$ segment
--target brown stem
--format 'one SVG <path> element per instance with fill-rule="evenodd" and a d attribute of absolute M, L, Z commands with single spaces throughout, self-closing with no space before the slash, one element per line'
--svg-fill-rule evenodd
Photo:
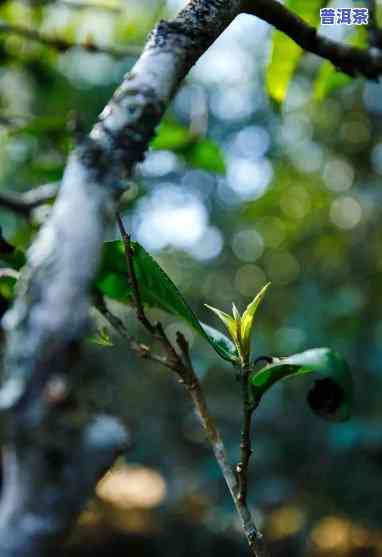
<path fill-rule="evenodd" d="M 192 364 L 189 352 L 189 346 L 184 336 L 178 331 L 177 336 L 177 343 L 182 353 L 183 358 L 175 352 L 178 362 L 174 365 L 172 360 L 152 354 L 150 348 L 145 347 L 145 353 L 142 352 L 142 345 L 130 337 L 124 324 L 107 309 L 103 301 L 96 306 L 104 316 L 120 335 L 128 339 L 130 345 L 140 356 L 150 359 L 175 371 L 187 389 L 194 406 L 198 420 L 206 434 L 207 439 L 213 451 L 216 460 L 228 488 L 242 524 L 242 527 L 252 553 L 256 557 L 268 557 L 268 553 L 261 533 L 257 528 L 247 504 L 239 497 L 239 488 L 236 476 L 229 461 L 223 441 L 215 421 L 209 412 L 206 400 L 201 386 Z M 174 350 L 168 338 L 163 330 L 163 340 Z"/>
<path fill-rule="evenodd" d="M 206 400 L 199 381 L 192 367 L 189 371 L 189 381 L 186 385 L 195 408 L 197 416 L 205 432 L 214 453 L 215 457 L 235 505 L 238 514 L 240 518 L 245 535 L 252 552 L 255 557 L 267 557 L 268 552 L 265 546 L 263 537 L 256 527 L 250 511 L 245 500 L 240 495 L 240 491 L 234 471 L 228 459 L 224 444 L 219 431 L 213 418 L 209 412 Z"/>
<path fill-rule="evenodd" d="M 236 468 L 239 484 L 239 499 L 246 505 L 248 486 L 248 469 L 250 458 L 252 453 L 251 442 L 251 430 L 252 416 L 254 409 L 250 399 L 249 384 L 250 367 L 247 363 L 242 369 L 242 372 L 240 377 L 242 389 L 243 413 L 243 426 L 241 434 L 240 453 L 240 461 Z"/>
<path fill-rule="evenodd" d="M 139 291 L 138 284 L 133 263 L 133 252 L 130 237 L 125 228 L 120 214 L 117 212 L 117 221 L 124 246 L 124 249 L 130 285 L 132 289 L 132 293 L 136 306 L 137 316 L 139 320 L 150 333 L 155 333 L 155 327 L 150 323 L 145 314 Z"/>
<path fill-rule="evenodd" d="M 118 224 L 124 243 L 129 276 L 137 311 L 138 318 L 155 339 L 161 340 L 167 354 L 167 358 L 161 359 L 160 363 L 165 365 L 177 373 L 181 383 L 185 385 L 190 395 L 199 421 L 205 432 L 230 493 L 241 521 L 243 529 L 250 548 L 255 557 L 268 557 L 262 534 L 258 531 L 246 502 L 246 497 L 242 495 L 242 491 L 232 467 L 228 459 L 223 441 L 214 419 L 209 412 L 203 391 L 193 366 L 190 354 L 188 342 L 182 333 L 178 332 L 176 340 L 180 353 L 175 350 L 167 336 L 161 324 L 152 325 L 146 317 L 139 292 L 139 287 L 133 264 L 133 252 L 131 248 L 130 238 L 125 229 L 120 215 L 117 215 Z M 115 323 L 117 331 L 128 338 L 131 345 L 131 338 L 127 333 L 125 327 L 118 318 Z M 246 399 L 248 409 L 250 404 L 248 382 L 250 368 L 248 365 L 244 370 L 243 376 L 246 376 Z M 114 319 L 104 303 L 100 310 L 112 324 Z M 248 462 L 244 460 L 245 480 L 246 486 L 246 473 Z M 145 357 L 150 357 L 151 351 L 146 347 Z M 248 440 L 250 451 L 250 440 L 249 433 L 245 435 Z M 158 356 L 154 355 L 150 358 L 158 361 Z M 248 432 L 250 428 L 250 416 L 249 418 Z M 135 341 L 135 348 L 140 345 Z M 137 351 L 142 355 L 141 349 Z"/>

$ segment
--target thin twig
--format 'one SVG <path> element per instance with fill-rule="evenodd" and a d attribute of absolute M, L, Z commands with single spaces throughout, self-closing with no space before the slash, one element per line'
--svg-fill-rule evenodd
<path fill-rule="evenodd" d="M 178 359 L 178 355 L 166 336 L 165 332 L 161 323 L 158 322 L 152 325 L 146 316 L 141 298 L 133 262 L 133 248 L 131 242 L 130 237 L 125 228 L 121 217 L 119 213 L 117 213 L 117 221 L 124 246 L 127 267 L 129 280 L 132 290 L 132 294 L 136 309 L 138 319 L 149 333 L 157 340 L 160 342 L 167 353 L 169 361 L 172 365 L 179 364 Z"/>
<path fill-rule="evenodd" d="M 249 360 L 243 364 L 239 378 L 242 388 L 243 420 L 243 424 L 241 433 L 240 452 L 240 460 L 236 467 L 236 471 L 239 484 L 239 499 L 246 505 L 248 486 L 248 472 L 249 464 L 252 453 L 252 442 L 251 438 L 252 418 L 259 402 L 252 400 L 250 394 L 250 387 L 249 383 L 250 375 L 258 363 L 265 361 L 272 364 L 273 358 L 267 355 L 257 357 L 250 365 Z"/>
<path fill-rule="evenodd" d="M 93 300 L 96 308 L 99 312 L 118 334 L 128 340 L 130 348 L 140 356 L 141 358 L 150 360 L 160 364 L 167 368 L 170 366 L 167 358 L 154 353 L 152 351 L 148 346 L 142 343 L 138 342 L 135 338 L 130 335 L 126 326 L 122 320 L 110 311 L 103 298 L 96 290 L 93 296 Z"/>
<path fill-rule="evenodd" d="M 178 374 L 180 383 L 184 384 L 188 391 L 196 412 L 197 417 L 204 431 L 213 451 L 216 460 L 230 493 L 242 524 L 243 530 L 254 557 L 267 557 L 268 553 L 261 533 L 257 528 L 247 504 L 239 497 L 239 486 L 232 466 L 228 458 L 224 443 L 214 420 L 209 411 L 201 385 L 192 365 L 189 354 L 189 346 L 184 336 L 178 332 L 177 337 L 177 343 L 181 350 L 183 358 L 177 353 L 177 361 L 176 365 L 167 357 L 163 358 L 151 352 L 150 348 L 146 347 L 142 350 L 142 346 L 130 336 L 124 324 L 108 310 L 98 306 L 97 308 L 119 334 L 129 341 L 130 347 L 142 357 L 160 363 Z M 164 334 L 163 340 L 174 350 L 167 336 Z"/>
<path fill-rule="evenodd" d="M 193 402 L 197 416 L 205 432 L 230 493 L 241 521 L 244 532 L 254 557 L 264 557 L 268 555 L 264 542 L 262 534 L 258 531 L 246 502 L 246 498 L 241 496 L 240 489 L 235 473 L 228 459 L 222 438 L 214 420 L 209 412 L 206 400 L 198 378 L 195 372 L 191 359 L 188 342 L 182 333 L 178 332 L 176 341 L 179 349 L 179 354 L 174 348 L 160 323 L 152 325 L 145 315 L 143 304 L 140 297 L 138 281 L 136 277 L 132 260 L 134 255 L 131 247 L 130 238 L 125 229 L 120 215 L 117 215 L 118 224 L 124 244 L 129 276 L 137 311 L 138 318 L 153 338 L 160 340 L 168 356 L 160 362 L 176 372 L 181 383 L 185 385 Z M 117 323 L 118 331 L 126 337 L 125 330 Z M 148 357 L 147 353 L 143 356 Z"/>
<path fill-rule="evenodd" d="M 151 333 L 155 333 L 155 328 L 146 317 L 139 293 L 138 284 L 133 265 L 133 256 L 130 238 L 123 224 L 122 218 L 118 212 L 117 214 L 117 221 L 119 229 L 124 246 L 129 280 L 130 285 L 132 289 L 132 294 L 136 305 L 137 315 L 138 318 L 146 329 Z"/>
<path fill-rule="evenodd" d="M 252 453 L 251 442 L 251 434 L 252 416 L 254 409 L 251 404 L 249 390 L 249 377 L 251 369 L 247 364 L 242 370 L 241 376 L 243 412 L 243 426 L 241 434 L 240 451 L 240 461 L 236 467 L 236 471 L 238 475 L 239 485 L 239 499 L 245 504 L 247 499 L 248 483 L 248 469 L 250 458 Z"/>
<path fill-rule="evenodd" d="M 71 49 L 76 48 L 82 49 L 91 52 L 106 54 L 115 58 L 123 58 L 127 56 L 137 56 L 141 53 L 142 47 L 138 46 L 132 46 L 119 50 L 110 47 L 95 45 L 92 41 L 78 42 L 71 42 L 61 38 L 49 36 L 41 33 L 33 29 L 19 25 L 4 23 L 6 22 L 0 22 L 0 33 L 6 33 L 23 37 L 30 40 L 34 41 L 61 52 L 66 52 Z"/>
<path fill-rule="evenodd" d="M 50 183 L 39 186 L 24 193 L 4 192 L 0 192 L 0 207 L 11 211 L 26 218 L 29 218 L 32 211 L 39 206 L 53 200 L 57 194 L 59 185 L 58 181 L 57 183 Z"/>

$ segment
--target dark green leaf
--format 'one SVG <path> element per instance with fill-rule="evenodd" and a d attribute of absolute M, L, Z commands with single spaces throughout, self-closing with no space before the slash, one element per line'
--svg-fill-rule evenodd
<path fill-rule="evenodd" d="M 4 270 L 0 269 L 0 296 L 6 300 L 11 300 L 14 296 L 14 291 L 17 280 L 16 276 L 12 275 L 8 270 Z"/>
<path fill-rule="evenodd" d="M 95 344 L 105 347 L 112 347 L 113 343 L 111 339 L 108 330 L 104 327 L 100 329 L 93 336 L 89 337 L 89 341 Z"/>
<path fill-rule="evenodd" d="M 210 343 L 218 354 L 223 358 L 230 361 L 237 361 L 237 352 L 232 342 L 221 333 L 208 326 L 201 324 L 174 284 L 153 258 L 146 251 L 140 244 L 132 241 L 134 271 L 139 285 L 139 291 L 142 302 L 149 307 L 155 307 L 180 318 L 186 322 L 197 332 Z M 123 241 L 105 242 L 101 268 L 97 283 L 98 289 L 105 295 L 124 303 L 130 303 L 132 299 L 132 291 L 128 281 L 127 269 Z"/>
<path fill-rule="evenodd" d="M 3 237 L 1 227 L 0 228 L 0 262 L 3 262 L 10 266 L 14 269 L 20 269 L 24 265 L 26 260 L 25 256 L 23 252 L 17 249 L 12 245 Z"/>
<path fill-rule="evenodd" d="M 282 379 L 301 376 L 311 373 L 317 373 L 322 377 L 316 381 L 308 396 L 308 401 L 314 412 L 329 420 L 344 420 L 349 417 L 352 403 L 353 387 L 352 377 L 348 365 L 340 355 L 327 348 L 312 349 L 286 358 L 275 358 L 273 363 L 267 366 L 258 372 L 251 375 L 250 380 L 254 400 L 259 401 L 264 394 L 273 384 Z"/>

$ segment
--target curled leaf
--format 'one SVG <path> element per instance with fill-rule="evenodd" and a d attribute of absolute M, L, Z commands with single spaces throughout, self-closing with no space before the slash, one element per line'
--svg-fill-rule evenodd
<path fill-rule="evenodd" d="M 349 368 L 345 360 L 338 354 L 327 348 L 312 349 L 286 358 L 274 358 L 273 362 L 257 372 L 253 372 L 250 377 L 250 383 L 252 390 L 252 395 L 255 403 L 259 402 L 261 398 L 272 385 L 282 379 L 296 377 L 312 373 L 316 373 L 321 376 L 315 383 L 308 396 L 308 402 L 313 411 L 325 419 L 342 421 L 347 419 L 350 415 L 353 395 L 353 382 Z"/>

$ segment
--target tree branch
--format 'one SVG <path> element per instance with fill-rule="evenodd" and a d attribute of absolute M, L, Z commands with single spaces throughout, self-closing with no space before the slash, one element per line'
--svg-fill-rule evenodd
<path fill-rule="evenodd" d="M 332 62 L 335 67 L 343 72 L 353 76 L 361 75 L 371 79 L 376 79 L 382 74 L 382 53 L 375 49 L 362 49 L 339 43 L 331 39 L 319 35 L 316 29 L 276 0 L 245 0 L 243 9 L 246 13 L 254 15 L 267 22 L 290 37 L 303 49 L 313 53 Z"/>
<path fill-rule="evenodd" d="M 139 285 L 135 276 L 133 262 L 133 255 L 131 250 L 130 239 L 124 228 L 121 218 L 119 217 L 119 225 L 124 245 L 130 282 L 137 310 L 137 316 L 145 328 L 152 337 L 160 340 L 167 355 L 160 363 L 176 372 L 180 381 L 187 389 L 195 408 L 196 414 L 214 453 L 218 465 L 224 478 L 238 513 L 247 540 L 254 557 L 266 557 L 267 553 L 262 534 L 258 531 L 255 524 L 240 485 L 237 480 L 232 467 L 228 459 L 223 441 L 214 419 L 209 412 L 206 400 L 198 378 L 195 372 L 190 355 L 188 342 L 181 333 L 177 332 L 177 343 L 180 353 L 175 350 L 160 323 L 152 325 L 145 314 L 139 291 Z M 130 345 L 142 355 L 138 342 L 132 345 L 132 340 L 118 319 L 116 323 L 108 310 L 102 312 L 111 323 L 115 322 L 118 332 L 127 337 Z M 151 349 L 147 349 L 146 358 Z"/>
<path fill-rule="evenodd" d="M 72 414 L 61 406 L 52 404 L 49 394 L 52 380 L 57 374 L 70 386 L 75 379 L 82 376 L 78 349 L 79 343 L 88 330 L 90 291 L 97 270 L 106 227 L 115 211 L 115 203 L 126 184 L 122 180 L 131 174 L 136 163 L 141 160 L 154 131 L 177 88 L 191 67 L 241 10 L 241 0 L 191 0 L 172 22 L 161 21 L 152 33 L 142 54 L 99 117 L 89 136 L 83 140 L 70 157 L 65 170 L 59 193 L 48 220 L 42 228 L 29 251 L 27 264 L 23 271 L 17 298 L 13 307 L 2 319 L 7 338 L 4 366 L 4 383 L 0 393 L 0 406 L 2 410 L 9 457 L 4 462 L 4 485 L 0 508 L 0 552 L 2 557 L 48 557 L 53 543 L 73 522 L 100 472 L 98 463 L 106 466 L 123 444 L 120 426 L 113 421 L 114 427 L 97 429 L 103 442 L 95 445 L 90 458 L 87 444 L 80 441 L 86 437 L 87 427 L 74 420 L 76 426 L 69 439 L 61 423 L 70 422 Z M 72 438 L 79 440 L 74 454 Z M 109 458 L 97 459 L 98 450 Z M 111 447 L 107 443 L 108 439 L 114 440 Z M 66 489 L 70 480 L 72 489 Z"/>
<path fill-rule="evenodd" d="M 82 49 L 90 52 L 103 53 L 118 59 L 128 56 L 138 56 L 143 48 L 139 46 L 131 46 L 122 50 L 117 50 L 113 48 L 96 45 L 92 42 L 73 43 L 61 38 L 48 36 L 37 31 L 20 25 L 10 24 L 4 22 L 0 22 L 0 33 L 5 33 L 20 36 L 30 40 L 34 41 L 61 52 L 66 52 L 71 49 L 76 48 Z"/>
<path fill-rule="evenodd" d="M 0 192 L 0 207 L 9 210 L 27 218 L 29 218 L 32 211 L 39 206 L 53 200 L 57 194 L 59 185 L 59 183 L 49 183 L 30 190 L 24 193 L 4 192 Z"/>
<path fill-rule="evenodd" d="M 381 49 L 382 47 L 382 28 L 381 30 L 378 24 L 377 9 L 377 4 L 376 0 L 367 0 L 367 4 L 369 12 L 369 22 L 367 27 L 369 39 L 369 46 Z"/>

